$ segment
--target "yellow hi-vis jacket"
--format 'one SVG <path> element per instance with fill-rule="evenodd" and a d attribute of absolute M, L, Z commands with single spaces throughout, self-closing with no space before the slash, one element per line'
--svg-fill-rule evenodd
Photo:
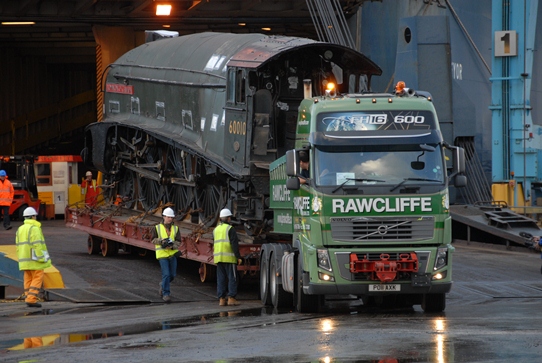
<path fill-rule="evenodd" d="M 174 242 L 178 231 L 178 227 L 172 224 L 171 231 L 170 229 L 170 233 L 169 237 L 165 226 L 162 223 L 155 226 L 158 236 L 161 240 L 166 238 L 170 238 Z M 155 244 L 156 254 L 156 259 L 168 258 L 178 252 L 178 249 L 173 248 L 171 249 L 162 248 L 161 244 Z"/>
<path fill-rule="evenodd" d="M 233 251 L 228 234 L 230 229 L 232 226 L 226 223 L 222 223 L 213 230 L 214 243 L 214 263 L 237 263 L 237 259 Z"/>
<path fill-rule="evenodd" d="M 19 270 L 43 270 L 51 266 L 52 264 L 45 242 L 41 227 L 41 223 L 33 219 L 25 219 L 24 224 L 19 227 L 16 233 L 16 249 L 19 262 Z"/>

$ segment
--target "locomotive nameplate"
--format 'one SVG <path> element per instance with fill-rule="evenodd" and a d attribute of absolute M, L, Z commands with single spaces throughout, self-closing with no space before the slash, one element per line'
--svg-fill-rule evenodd
<path fill-rule="evenodd" d="M 116 93 L 132 95 L 134 94 L 134 89 L 133 85 L 127 85 L 119 84 L 107 83 L 106 86 L 106 92 L 112 93 Z"/>

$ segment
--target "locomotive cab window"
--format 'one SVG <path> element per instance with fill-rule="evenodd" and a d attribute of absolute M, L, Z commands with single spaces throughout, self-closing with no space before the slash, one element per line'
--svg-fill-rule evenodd
<path fill-rule="evenodd" d="M 245 86 L 246 82 L 245 78 L 245 74 L 244 70 L 239 70 L 237 71 L 236 80 L 236 103 L 245 103 Z"/>
<path fill-rule="evenodd" d="M 243 104 L 245 103 L 246 87 L 246 80 L 245 71 L 242 69 L 231 69 L 228 71 L 227 90 L 227 101 L 230 103 Z"/>
<path fill-rule="evenodd" d="M 230 69 L 228 70 L 227 89 L 227 102 L 230 103 L 234 103 L 235 99 L 235 69 Z"/>

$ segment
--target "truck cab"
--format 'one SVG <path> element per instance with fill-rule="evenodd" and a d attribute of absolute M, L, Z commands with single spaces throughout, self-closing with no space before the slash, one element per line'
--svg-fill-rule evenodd
<path fill-rule="evenodd" d="M 462 150 L 443 141 L 430 95 L 411 93 L 403 96 L 396 94 L 365 94 L 308 98 L 301 103 L 298 124 L 296 148 L 271 165 L 271 205 L 275 210 L 275 231 L 292 234 L 292 248 L 285 248 L 279 265 L 282 272 L 281 288 L 295 296 L 298 310 L 313 309 L 324 295 L 357 295 L 367 303 L 390 302 L 396 306 L 420 304 L 425 311 L 442 311 L 445 307 L 445 294 L 450 291 L 452 282 L 452 257 L 449 185 L 462 186 L 466 183 Z M 299 155 L 300 150 L 310 155 L 310 176 L 304 184 L 300 184 Z"/>

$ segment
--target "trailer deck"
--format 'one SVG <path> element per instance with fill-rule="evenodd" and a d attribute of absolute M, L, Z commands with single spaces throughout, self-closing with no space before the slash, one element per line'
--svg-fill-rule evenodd
<path fill-rule="evenodd" d="M 67 227 L 78 229 L 89 234 L 88 243 L 88 254 L 100 253 L 104 256 L 116 255 L 120 249 L 125 251 L 139 254 L 154 253 L 155 248 L 151 241 L 152 229 L 162 220 L 160 216 L 113 205 L 104 205 L 94 209 L 70 206 L 65 209 L 65 223 Z M 201 281 L 213 280 L 216 276 L 215 266 L 213 262 L 213 240 L 212 229 L 185 221 L 174 221 L 180 230 L 182 242 L 179 248 L 181 258 L 200 262 L 199 272 Z M 237 270 L 244 273 L 255 275 L 259 270 L 259 259 L 261 244 L 255 243 L 249 235 L 239 233 L 239 250 L 244 262 Z"/>

